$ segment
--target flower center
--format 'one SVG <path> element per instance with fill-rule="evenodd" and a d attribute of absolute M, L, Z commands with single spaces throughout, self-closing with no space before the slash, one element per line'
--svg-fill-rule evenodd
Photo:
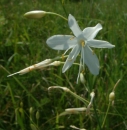
<path fill-rule="evenodd" d="M 84 40 L 80 40 L 80 43 L 83 48 L 85 45 L 85 41 Z"/>

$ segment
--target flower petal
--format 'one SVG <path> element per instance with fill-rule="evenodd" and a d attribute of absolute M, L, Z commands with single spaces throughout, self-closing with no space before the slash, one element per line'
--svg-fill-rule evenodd
<path fill-rule="evenodd" d="M 114 45 L 113 45 L 106 41 L 98 40 L 89 40 L 91 41 L 87 41 L 87 45 L 91 47 L 98 48 L 112 48 L 116 46 Z"/>
<path fill-rule="evenodd" d="M 102 25 L 99 23 L 94 27 L 88 27 L 83 30 L 84 37 L 88 40 L 93 39 L 95 38 L 98 32 L 102 29 Z"/>
<path fill-rule="evenodd" d="M 69 55 L 68 58 L 67 58 L 65 63 L 62 69 L 63 74 L 67 69 L 69 69 L 74 62 L 81 49 L 81 46 L 77 44 L 72 50 Z"/>
<path fill-rule="evenodd" d="M 58 50 L 66 50 L 73 47 L 73 46 L 77 44 L 77 40 L 74 36 L 70 35 L 55 35 L 47 39 L 46 44 L 47 42 L 47 45 L 53 49 Z"/>
<path fill-rule="evenodd" d="M 82 32 L 75 19 L 71 14 L 69 14 L 68 21 L 69 26 L 75 36 L 77 37 L 82 34 Z"/>
<path fill-rule="evenodd" d="M 88 48 L 87 44 L 84 48 L 84 50 L 80 53 L 83 53 L 83 61 L 87 66 L 92 74 L 94 75 L 98 75 L 99 73 L 99 61 L 96 55 L 96 53 L 95 55 L 89 46 Z"/>
<path fill-rule="evenodd" d="M 83 60 L 83 55 L 82 54 L 84 53 L 81 53 L 80 63 L 79 68 L 79 70 L 77 78 L 77 82 L 76 82 L 78 85 L 79 77 L 81 72 L 84 67 L 83 62 L 82 64 Z M 84 49 L 82 48 L 81 47 L 82 50 L 81 51 Z"/>

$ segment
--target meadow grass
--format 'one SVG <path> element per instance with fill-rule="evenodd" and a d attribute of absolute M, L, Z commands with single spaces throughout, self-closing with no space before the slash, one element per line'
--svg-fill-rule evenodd
<path fill-rule="evenodd" d="M 114 1 L 110 0 L 66 0 L 31 0 L 21 0 L 23 1 L 12 0 L 9 3 L 8 0 L 1 0 L 0 3 L 0 130 L 49 130 L 62 129 L 71 130 L 70 125 L 74 125 L 79 128 L 83 128 L 89 130 L 122 130 L 127 129 L 127 103 L 126 99 L 127 95 L 126 79 L 127 75 L 127 52 L 126 54 L 127 46 L 127 0 L 118 0 Z M 76 84 L 76 82 L 78 71 L 78 66 L 73 65 L 64 75 L 62 72 L 62 65 L 55 67 L 48 67 L 43 70 L 37 70 L 21 76 L 17 75 L 7 78 L 7 75 L 14 73 L 29 66 L 37 63 L 49 58 L 54 58 L 64 53 L 63 51 L 59 52 L 53 50 L 46 45 L 46 40 L 51 36 L 59 34 L 72 34 L 71 30 L 69 29 L 67 21 L 63 20 L 62 18 L 51 15 L 47 15 L 39 20 L 30 19 L 26 19 L 23 15 L 27 12 L 33 10 L 41 10 L 58 13 L 67 18 L 68 14 L 72 14 L 76 19 L 81 29 L 90 26 L 94 26 L 98 23 L 102 24 L 103 28 L 99 33 L 96 38 L 108 41 L 116 47 L 112 49 L 94 49 L 94 51 L 98 56 L 100 64 L 100 72 L 98 76 L 93 76 L 86 67 L 85 77 L 85 86 L 82 84 L 83 83 Z M 58 117 L 66 108 L 77 108 L 85 106 L 84 103 L 79 100 L 72 95 L 63 91 L 64 90 L 55 89 L 48 91 L 49 86 L 60 86 L 69 88 L 71 90 L 88 101 L 90 101 L 90 94 L 94 89 L 95 95 L 93 105 L 90 110 L 90 114 L 86 115 L 86 111 L 79 114 L 73 114 Z M 109 111 L 107 112 L 109 101 L 109 95 L 112 91 L 116 83 L 120 78 L 121 80 L 115 90 L 115 98 L 114 105 L 109 107 Z M 84 87 L 86 86 L 89 90 L 88 93 Z M 79 62 L 79 58 L 77 58 L 76 62 Z M 104 121 L 105 116 L 106 118 L 105 123 Z M 103 123 L 103 127 L 101 127 Z"/>

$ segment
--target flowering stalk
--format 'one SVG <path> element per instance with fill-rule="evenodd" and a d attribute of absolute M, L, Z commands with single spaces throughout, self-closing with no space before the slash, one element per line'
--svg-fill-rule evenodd
<path fill-rule="evenodd" d="M 58 65 L 63 64 L 66 62 L 56 61 L 58 59 L 62 59 L 68 56 L 66 54 L 65 56 L 57 57 L 53 59 L 47 59 L 43 61 L 36 64 L 30 66 L 15 73 L 9 75 L 6 77 L 10 77 L 17 74 L 22 75 L 34 70 L 38 69 L 42 69 L 49 66 L 60 66 Z M 74 63 L 76 65 L 80 65 L 78 63 Z"/>
<path fill-rule="evenodd" d="M 88 101 L 78 95 L 71 91 L 69 91 L 70 93 L 71 94 L 78 99 L 84 103 L 84 104 L 89 103 Z"/>
<path fill-rule="evenodd" d="M 67 21 L 69 20 L 67 19 L 61 15 L 56 13 L 50 12 L 46 12 L 46 14 L 49 14 L 58 16 L 62 18 Z"/>
<path fill-rule="evenodd" d="M 88 101 L 81 97 L 76 94 L 66 87 L 54 86 L 52 86 L 48 88 L 48 90 L 52 89 L 59 88 L 65 91 L 66 92 L 70 93 L 72 95 L 84 103 L 84 104 L 89 103 Z"/>
<path fill-rule="evenodd" d="M 103 129 L 107 116 L 111 103 L 112 102 L 109 102 L 107 110 L 102 124 L 101 128 Z"/>
<path fill-rule="evenodd" d="M 95 96 L 95 93 L 93 92 L 90 93 L 91 99 L 89 105 L 87 106 L 86 113 L 88 115 L 90 111 L 90 107 L 92 106 L 93 100 Z"/>
<path fill-rule="evenodd" d="M 112 102 L 114 103 L 115 95 L 115 89 L 118 84 L 119 83 L 121 79 L 119 79 L 115 85 L 112 92 L 109 94 L 109 102 L 107 110 L 102 124 L 101 128 L 103 128 L 107 117 L 108 112 Z"/>
<path fill-rule="evenodd" d="M 40 10 L 36 10 L 34 11 L 30 11 L 24 14 L 25 17 L 28 18 L 38 19 L 43 17 L 47 14 L 55 15 L 60 17 L 67 21 L 68 21 L 66 18 L 59 14 L 51 12 L 48 12 Z"/>
<path fill-rule="evenodd" d="M 36 69 L 40 69 L 45 67 L 47 65 L 52 62 L 52 59 L 47 59 L 41 62 L 28 67 L 22 70 L 12 74 L 11 74 L 6 77 L 14 76 L 12 75 L 18 74 L 22 75 Z"/>

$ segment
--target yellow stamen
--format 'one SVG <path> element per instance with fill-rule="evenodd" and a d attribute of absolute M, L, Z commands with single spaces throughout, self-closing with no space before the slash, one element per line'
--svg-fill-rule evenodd
<path fill-rule="evenodd" d="M 85 41 L 83 40 L 81 40 L 80 43 L 82 46 L 83 48 L 85 45 Z"/>

